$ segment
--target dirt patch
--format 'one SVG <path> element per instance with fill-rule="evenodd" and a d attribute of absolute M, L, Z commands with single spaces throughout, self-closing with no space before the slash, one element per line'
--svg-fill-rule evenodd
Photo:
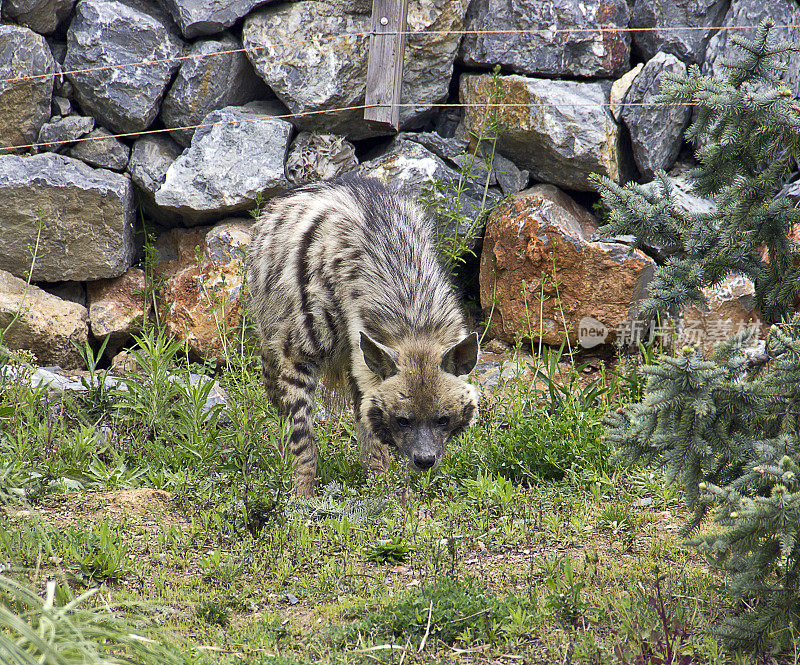
<path fill-rule="evenodd" d="M 146 488 L 97 492 L 81 492 L 49 497 L 33 510 L 41 516 L 45 523 L 60 528 L 78 525 L 88 522 L 95 523 L 107 520 L 112 523 L 123 522 L 146 527 L 161 524 L 168 526 L 187 523 L 181 511 L 172 505 L 172 494 L 163 490 Z"/>
<path fill-rule="evenodd" d="M 140 488 L 98 493 L 88 496 L 85 505 L 87 509 L 104 510 L 111 514 L 122 512 L 127 515 L 149 516 L 167 511 L 172 499 L 172 494 L 163 490 L 147 488 Z"/>

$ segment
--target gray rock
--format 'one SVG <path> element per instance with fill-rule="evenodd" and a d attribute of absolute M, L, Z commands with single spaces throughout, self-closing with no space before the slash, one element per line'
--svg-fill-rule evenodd
<path fill-rule="evenodd" d="M 72 112 L 72 106 L 70 100 L 64 97 L 58 96 L 52 96 L 51 110 L 53 115 L 66 116 Z"/>
<path fill-rule="evenodd" d="M 290 182 L 297 184 L 319 180 L 331 179 L 355 169 L 358 165 L 354 146 L 341 136 L 308 132 L 300 132 L 291 145 L 286 162 L 286 174 Z"/>
<path fill-rule="evenodd" d="M 527 185 L 529 175 L 527 171 L 521 171 L 508 159 L 496 152 L 491 158 L 491 148 L 487 142 L 482 150 L 483 159 L 473 159 L 472 155 L 468 153 L 469 141 L 463 138 L 455 137 L 446 138 L 435 132 L 403 132 L 398 135 L 398 139 L 417 142 L 450 164 L 460 168 L 465 163 L 472 179 L 478 187 L 482 187 L 486 181 L 487 173 L 486 159 L 492 158 L 493 168 L 489 181 L 490 185 L 499 184 L 504 195 L 519 191 Z"/>
<path fill-rule="evenodd" d="M 346 6 L 329 0 L 304 1 L 271 6 L 253 13 L 245 20 L 242 39 L 245 47 L 253 49 L 248 55 L 260 76 L 293 113 L 317 112 L 364 104 L 368 49 L 369 15 L 348 12 Z M 407 37 L 401 103 L 415 104 L 400 109 L 401 127 L 414 127 L 426 119 L 435 103 L 446 100 L 460 34 L 446 32 L 462 30 L 465 4 L 448 0 L 409 0 L 408 29 L 416 33 Z M 388 133 L 385 127 L 364 121 L 362 108 L 346 111 L 327 112 L 295 118 L 295 123 L 302 129 L 346 135 L 350 140 Z M 318 40 L 319 35 L 339 34 L 348 32 L 361 35 L 334 41 Z"/>
<path fill-rule="evenodd" d="M 511 75 L 500 77 L 500 94 L 496 101 L 514 105 L 500 112 L 500 120 L 506 127 L 497 139 L 497 150 L 520 167 L 529 169 L 533 179 L 576 190 L 594 191 L 596 187 L 588 180 L 591 173 L 601 173 L 618 182 L 622 176 L 619 128 L 607 108 L 610 86 L 600 82 L 558 81 Z M 493 77 L 488 75 L 461 75 L 459 100 L 467 105 L 484 104 L 493 88 Z M 480 133 L 484 118 L 483 108 L 467 106 L 464 116 L 464 130 Z"/>
<path fill-rule="evenodd" d="M 630 21 L 632 28 L 666 28 L 662 30 L 637 31 L 633 33 L 633 40 L 646 59 L 651 59 L 657 52 L 661 51 L 675 55 L 684 62 L 702 64 L 705 58 L 706 45 L 713 32 L 710 26 L 719 26 L 730 0 L 635 0 Z M 695 28 L 709 27 L 707 30 L 671 30 L 677 26 L 685 26 Z"/>
<path fill-rule="evenodd" d="M 75 94 L 82 107 L 114 132 L 129 132 L 140 131 L 148 127 L 158 115 L 161 100 L 168 84 L 180 63 L 176 60 L 162 61 L 181 55 L 182 43 L 167 16 L 156 7 L 139 0 L 80 0 L 76 6 L 75 15 L 70 24 L 64 70 L 73 72 L 66 75 L 74 87 Z M 150 60 L 152 64 L 79 72 L 74 70 L 118 65 Z"/>
<path fill-rule="evenodd" d="M 153 197 L 163 183 L 168 169 L 180 155 L 182 151 L 181 147 L 173 140 L 165 134 L 157 134 L 142 137 L 136 140 L 133 145 L 128 166 L 133 182 L 146 193 Z"/>
<path fill-rule="evenodd" d="M 3 250 L 0 254 L 0 268 L 19 276 L 26 276 L 32 265 L 31 248 L 39 246 L 31 278 L 35 281 L 82 281 L 118 276 L 130 266 L 134 253 L 134 196 L 130 180 L 122 175 L 101 169 L 93 169 L 79 160 L 52 153 L 29 156 L 0 155 L 0 234 L 3 238 Z"/>
<path fill-rule="evenodd" d="M 252 208 L 259 193 L 269 196 L 282 192 L 289 184 L 283 170 L 293 126 L 286 121 L 269 117 L 275 114 L 275 107 L 262 102 L 253 102 L 245 106 L 231 107 L 212 112 L 203 120 L 203 124 L 223 123 L 208 127 L 202 127 L 195 132 L 191 145 L 168 169 L 164 183 L 154 196 L 157 205 L 182 215 L 186 223 L 194 224 Z"/>
<path fill-rule="evenodd" d="M 794 26 L 789 28 L 776 28 L 771 31 L 772 40 L 783 42 L 787 41 L 800 43 L 800 8 L 794 0 L 733 0 L 721 24 L 729 26 L 759 25 L 764 18 L 771 17 L 775 25 L 789 25 Z M 721 65 L 725 58 L 740 59 L 745 52 L 733 44 L 732 39 L 733 35 L 739 34 L 752 39 L 755 34 L 755 30 L 721 30 L 709 40 L 702 71 L 704 75 L 725 76 L 729 70 Z M 776 60 L 787 67 L 786 71 L 779 73 L 779 78 L 787 84 L 796 96 L 800 96 L 800 60 L 795 53 L 785 53 Z"/>
<path fill-rule="evenodd" d="M 48 34 L 54 32 L 58 26 L 70 13 L 76 0 L 4 0 L 2 4 L 2 13 L 4 17 L 10 18 L 40 34 Z"/>
<path fill-rule="evenodd" d="M 641 174 L 647 178 L 652 178 L 658 169 L 668 170 L 674 163 L 680 150 L 684 131 L 691 117 L 691 107 L 686 105 L 640 106 L 627 105 L 622 107 L 619 117 L 629 129 L 635 163 Z M 624 100 L 625 104 L 651 103 L 660 92 L 667 74 L 686 74 L 687 68 L 675 55 L 659 52 L 648 62 L 634 80 Z"/>
<path fill-rule="evenodd" d="M 457 137 L 446 138 L 435 132 L 403 132 L 398 135 L 398 139 L 410 140 L 419 143 L 442 159 L 451 160 L 461 155 L 466 152 L 469 145 L 469 141 L 463 138 Z"/>
<path fill-rule="evenodd" d="M 70 156 L 81 160 L 92 166 L 118 171 L 124 171 L 129 161 L 130 148 L 116 138 L 104 128 L 99 127 L 88 133 L 88 140 L 81 141 L 71 146 L 67 151 Z"/>
<path fill-rule="evenodd" d="M 88 338 L 88 314 L 86 308 L 73 302 L 64 301 L 5 271 L 0 269 L 0 328 L 4 331 L 3 344 L 13 350 L 29 349 L 41 364 L 59 365 L 68 369 L 84 366 L 80 355 L 73 346 L 73 342 L 84 349 Z"/>
<path fill-rule="evenodd" d="M 90 132 L 94 127 L 94 117 L 74 115 L 55 119 L 43 125 L 39 133 L 37 149 L 41 151 L 56 151 L 68 143 L 72 142 Z"/>
<path fill-rule="evenodd" d="M 0 83 L 0 148 L 31 144 L 37 139 L 41 127 L 50 118 L 53 81 L 50 77 Z M 20 78 L 54 73 L 56 66 L 45 39 L 27 28 L 9 25 L 0 25 L 0 79 Z"/>
<path fill-rule="evenodd" d="M 622 105 L 627 94 L 634 80 L 644 67 L 644 63 L 638 63 L 635 67 L 613 82 L 610 94 L 609 110 L 613 118 L 618 122 L 620 121 L 620 113 L 623 107 Z"/>
<path fill-rule="evenodd" d="M 165 134 L 154 134 L 137 139 L 133 144 L 127 168 L 135 185 L 141 194 L 141 199 L 144 211 L 147 215 L 165 226 L 172 226 L 179 222 L 180 218 L 175 213 L 159 208 L 155 202 L 155 194 L 164 182 L 167 171 L 174 161 L 180 156 L 182 149 L 175 141 Z"/>
<path fill-rule="evenodd" d="M 52 36 L 47 39 L 47 42 L 50 47 L 51 53 L 54 60 L 59 66 L 62 65 L 66 56 L 66 51 L 67 47 L 66 42 L 58 38 Z"/>
<path fill-rule="evenodd" d="M 33 389 L 43 386 L 52 391 L 59 392 L 71 391 L 86 392 L 87 386 L 98 387 L 102 384 L 108 391 L 106 396 L 114 400 L 122 391 L 128 390 L 128 384 L 104 370 L 92 375 L 82 376 L 80 381 L 66 374 L 61 366 L 38 367 L 28 377 L 16 367 L 9 365 L 0 367 L 0 375 L 7 380 L 15 380 L 24 375 Z M 196 388 L 213 382 L 201 410 L 207 420 L 212 410 L 221 410 L 220 421 L 228 421 L 230 417 L 226 411 L 229 405 L 229 400 L 225 390 L 213 377 L 192 373 L 187 375 L 179 374 L 168 374 L 168 380 L 173 383 L 178 383 L 186 390 L 187 385 Z M 122 376 L 132 372 L 125 372 Z"/>
<path fill-rule="evenodd" d="M 496 153 L 493 160 L 493 166 L 495 170 L 495 176 L 504 196 L 508 196 L 524 189 L 528 186 L 529 178 L 529 171 L 525 170 L 521 170 L 510 160 Z"/>
<path fill-rule="evenodd" d="M 796 202 L 800 202 L 800 180 L 792 183 L 787 183 L 782 189 L 779 194 L 779 196 L 787 196 L 791 198 Z"/>
<path fill-rule="evenodd" d="M 465 65 L 491 68 L 497 64 L 520 74 L 546 76 L 591 77 L 617 76 L 629 68 L 631 35 L 625 31 L 599 32 L 598 25 L 620 28 L 628 27 L 629 12 L 626 0 L 551 0 L 545 3 L 538 0 L 471 0 L 464 29 L 477 31 L 528 30 L 548 29 L 544 32 L 479 34 L 465 34 L 458 57 Z M 575 30 L 570 32 L 555 32 L 564 30 Z"/>
<path fill-rule="evenodd" d="M 199 124 L 208 113 L 224 107 L 242 105 L 253 100 L 268 97 L 268 92 L 264 84 L 256 74 L 244 53 L 225 53 L 211 56 L 207 54 L 241 49 L 241 44 L 231 35 L 226 33 L 217 39 L 196 41 L 187 51 L 186 56 L 203 56 L 182 61 L 178 74 L 164 98 L 161 109 L 161 119 L 166 127 L 179 127 Z M 172 137 L 183 146 L 190 146 L 193 129 L 171 131 Z"/>
<path fill-rule="evenodd" d="M 202 0 L 161 0 L 161 4 L 166 8 L 180 28 L 185 38 L 189 39 L 197 36 L 217 34 L 232 26 L 239 19 L 250 13 L 253 9 L 272 0 L 232 0 L 207 2 Z"/>
<path fill-rule="evenodd" d="M 714 211 L 716 207 L 715 201 L 701 196 L 693 192 L 690 181 L 685 176 L 681 175 L 676 176 L 668 175 L 667 177 L 671 190 L 671 199 L 676 208 L 684 213 L 693 214 L 709 213 Z M 647 190 L 660 193 L 661 189 L 658 180 L 643 185 Z"/>
<path fill-rule="evenodd" d="M 451 243 L 458 237 L 470 234 L 472 250 L 479 244 L 485 222 L 485 213 L 502 198 L 496 188 L 490 188 L 487 193 L 486 210 L 482 210 L 483 186 L 472 179 L 464 183 L 465 190 L 459 197 L 454 190 L 460 179 L 460 172 L 417 142 L 397 137 L 390 145 L 387 151 L 374 159 L 361 163 L 358 173 L 367 177 L 375 177 L 388 184 L 404 189 L 428 206 L 432 206 L 437 225 L 437 235 L 444 244 Z M 439 206 L 447 206 L 459 216 L 436 214 Z"/>
<path fill-rule="evenodd" d="M 479 186 L 482 186 L 488 182 L 488 185 L 497 185 L 497 180 L 494 168 L 490 170 L 488 161 L 484 158 L 478 155 L 470 153 L 464 153 L 449 160 L 463 173 Z"/>

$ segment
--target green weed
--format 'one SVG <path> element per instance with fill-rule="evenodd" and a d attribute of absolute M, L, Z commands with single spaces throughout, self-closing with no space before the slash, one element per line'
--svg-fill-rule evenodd
<path fill-rule="evenodd" d="M 359 640 L 376 644 L 385 643 L 414 645 L 417 649 L 426 640 L 434 640 L 448 645 L 501 644 L 519 639 L 527 634 L 523 627 L 530 622 L 530 616 L 536 612 L 535 604 L 512 595 L 502 597 L 482 590 L 470 582 L 442 578 L 405 593 L 382 609 L 371 613 L 363 620 L 349 626 L 340 627 L 333 632 L 333 640 L 341 644 L 352 644 Z"/>

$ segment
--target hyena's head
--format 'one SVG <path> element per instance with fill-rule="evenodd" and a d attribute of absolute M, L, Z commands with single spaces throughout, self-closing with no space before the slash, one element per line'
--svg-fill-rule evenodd
<path fill-rule="evenodd" d="M 478 349 L 477 334 L 473 333 L 446 349 L 430 341 L 415 340 L 390 348 L 375 341 L 362 332 L 360 345 L 367 367 L 378 379 L 363 396 L 361 412 L 362 425 L 382 443 L 396 447 L 407 460 L 410 466 L 418 471 L 434 468 L 441 461 L 447 442 L 463 430 L 472 422 L 477 406 L 477 390 L 463 378 L 472 371 L 477 361 Z"/>

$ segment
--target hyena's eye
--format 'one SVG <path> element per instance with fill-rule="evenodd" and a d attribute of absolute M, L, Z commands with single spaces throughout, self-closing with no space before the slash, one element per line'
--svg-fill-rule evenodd
<path fill-rule="evenodd" d="M 443 416 L 438 418 L 436 422 L 439 427 L 446 427 L 448 426 L 450 421 L 448 416 Z"/>
<path fill-rule="evenodd" d="M 399 417 L 397 418 L 396 419 L 397 425 L 401 428 L 406 429 L 411 427 L 411 423 L 409 419 L 403 417 Z"/>

